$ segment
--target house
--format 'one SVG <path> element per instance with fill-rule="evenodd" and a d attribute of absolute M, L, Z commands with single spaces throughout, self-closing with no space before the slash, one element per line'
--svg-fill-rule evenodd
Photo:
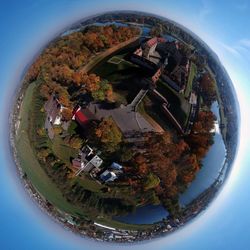
<path fill-rule="evenodd" d="M 88 122 L 88 118 L 82 111 L 81 107 L 79 105 L 73 112 L 72 120 L 76 120 L 78 123 L 82 124 L 82 125 L 87 123 Z"/>
<path fill-rule="evenodd" d="M 117 177 L 115 173 L 111 171 L 107 170 L 105 171 L 100 175 L 100 179 L 106 183 L 107 182 L 111 182 L 115 180 L 116 178 L 117 180 Z"/>
<path fill-rule="evenodd" d="M 54 94 L 53 93 L 47 102 L 46 102 L 44 107 L 47 114 L 47 120 L 53 125 L 59 125 L 61 124 L 62 116 L 62 110 L 64 109 L 63 105 L 61 105 L 56 95 Z"/>
<path fill-rule="evenodd" d="M 80 126 L 85 127 L 88 125 L 91 120 L 95 120 L 96 119 L 93 113 L 86 108 L 82 108 L 81 106 L 76 106 L 73 111 L 72 121 L 73 120 L 75 120 Z"/>
<path fill-rule="evenodd" d="M 182 54 L 180 50 L 178 41 L 167 41 L 166 39 L 158 37 L 154 37 L 143 43 L 140 48 L 133 53 L 130 58 L 131 62 L 140 66 L 148 70 L 148 72 L 153 74 L 152 80 L 154 84 L 160 77 L 172 88 L 176 91 L 179 92 L 185 88 L 188 77 L 190 63 L 188 58 Z"/>
<path fill-rule="evenodd" d="M 79 169 L 83 167 L 84 166 L 80 159 L 78 158 L 76 158 L 72 160 L 72 166 L 77 169 Z"/>
<path fill-rule="evenodd" d="M 74 168 L 78 169 L 78 170 L 75 174 L 76 176 L 80 174 L 82 171 L 84 172 L 96 174 L 100 171 L 100 166 L 102 165 L 103 161 L 99 156 L 95 154 L 93 149 L 87 145 L 81 150 L 80 151 L 78 157 L 72 160 L 72 164 Z"/>

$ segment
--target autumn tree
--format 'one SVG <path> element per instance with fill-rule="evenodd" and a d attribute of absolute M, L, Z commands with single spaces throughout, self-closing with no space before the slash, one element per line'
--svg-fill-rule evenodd
<path fill-rule="evenodd" d="M 63 85 L 68 85 L 72 80 L 73 70 L 69 68 L 70 67 L 66 64 L 61 64 L 63 65 L 56 65 L 52 68 L 50 73 L 51 77 L 52 80 L 58 82 Z"/>
<path fill-rule="evenodd" d="M 163 25 L 159 24 L 156 26 L 152 27 L 152 29 L 150 31 L 150 36 L 155 37 L 160 37 L 162 35 L 163 29 L 162 31 L 162 26 Z"/>
<path fill-rule="evenodd" d="M 60 126 L 54 126 L 53 129 L 55 135 L 58 135 L 62 133 L 63 131 L 62 127 Z"/>
<path fill-rule="evenodd" d="M 99 138 L 100 141 L 103 145 L 106 151 L 107 150 L 109 152 L 113 152 L 117 150 L 118 146 L 122 141 L 122 134 L 120 130 L 112 118 L 113 117 L 106 117 L 108 118 L 103 118 L 102 120 L 98 126 L 95 130 L 95 134 L 97 138 Z"/>
<path fill-rule="evenodd" d="M 204 102 L 206 105 L 210 107 L 213 102 L 216 101 L 216 97 L 217 98 L 215 85 L 216 83 L 214 79 L 212 78 L 211 74 L 207 73 L 205 73 L 202 77 L 200 83 L 201 94 Z"/>
<path fill-rule="evenodd" d="M 45 161 L 46 157 L 48 156 L 50 152 L 48 148 L 43 148 L 39 150 L 37 154 L 37 157 L 40 159 Z"/>
<path fill-rule="evenodd" d="M 149 172 L 149 166 L 148 166 L 146 158 L 143 156 L 144 155 L 140 153 L 136 155 L 134 159 L 134 162 L 137 167 L 137 171 L 139 173 L 137 173 L 138 175 L 144 177 L 142 176 L 146 176 Z"/>
<path fill-rule="evenodd" d="M 82 77 L 82 81 L 85 86 L 85 89 L 89 92 L 91 93 L 98 90 L 100 87 L 100 77 L 95 74 L 84 74 Z"/>
<path fill-rule="evenodd" d="M 129 146 L 125 145 L 124 145 L 120 148 L 119 155 L 119 160 L 122 162 L 127 162 L 132 159 L 133 155 L 133 152 Z"/>
<path fill-rule="evenodd" d="M 41 56 L 39 56 L 36 60 L 31 66 L 28 71 L 25 77 L 25 80 L 29 82 L 35 81 L 37 78 L 40 72 L 41 65 L 43 64 L 43 61 Z"/>
<path fill-rule="evenodd" d="M 64 108 L 62 111 L 62 115 L 65 120 L 67 121 L 71 120 L 72 116 L 72 110 L 68 108 Z"/>
<path fill-rule="evenodd" d="M 54 82 L 48 82 L 50 83 L 45 83 L 41 85 L 40 90 L 40 92 L 41 96 L 45 98 L 45 99 L 49 99 L 52 94 L 56 94 L 58 97 L 59 103 L 63 105 L 65 107 L 71 107 L 70 97 L 68 91 L 63 87 L 61 85 Z"/>
<path fill-rule="evenodd" d="M 46 132 L 44 127 L 39 127 L 41 128 L 38 128 L 36 132 L 37 132 L 37 136 L 38 135 L 41 137 L 46 135 Z"/>
<path fill-rule="evenodd" d="M 145 191 L 150 190 L 148 189 L 152 189 L 154 188 L 160 184 L 160 180 L 159 177 L 158 177 L 152 173 L 151 173 L 147 175 L 143 181 L 143 186 Z"/>
<path fill-rule="evenodd" d="M 214 127 L 215 116 L 214 116 L 213 112 L 209 111 L 200 111 L 198 115 L 197 119 L 194 125 L 190 134 L 190 135 L 186 136 L 185 140 L 189 145 L 192 152 L 196 154 L 198 160 L 200 160 L 204 157 L 207 152 L 209 148 L 213 143 L 213 135 L 212 130 Z"/>
<path fill-rule="evenodd" d="M 95 91 L 92 92 L 92 98 L 93 96 L 94 100 L 101 101 L 108 100 L 106 101 L 112 102 L 114 100 L 113 96 L 113 92 L 112 85 L 107 82 L 109 81 L 105 80 L 103 80 L 99 82 L 99 88 Z"/>
<path fill-rule="evenodd" d="M 83 141 L 79 136 L 75 135 L 71 136 L 69 140 L 69 144 L 72 148 L 79 149 L 82 147 Z"/>

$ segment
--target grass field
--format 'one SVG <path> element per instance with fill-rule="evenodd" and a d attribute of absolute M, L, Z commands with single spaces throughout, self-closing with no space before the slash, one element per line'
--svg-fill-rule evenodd
<path fill-rule="evenodd" d="M 47 175 L 40 165 L 38 161 L 34 151 L 30 143 L 27 131 L 28 127 L 28 120 L 32 105 L 32 98 L 34 91 L 37 91 L 37 87 L 35 81 L 29 85 L 26 91 L 20 112 L 21 120 L 18 132 L 16 138 L 16 147 L 21 166 L 23 170 L 27 175 L 28 179 L 32 182 L 33 186 L 50 202 L 60 209 L 64 211 L 75 215 L 80 214 L 83 216 L 86 216 L 81 209 L 71 204 L 62 196 L 61 192 L 58 188 Z"/>
<path fill-rule="evenodd" d="M 52 150 L 58 158 L 64 162 L 64 163 L 69 164 L 70 164 L 70 158 L 72 157 L 76 157 L 78 153 L 78 150 L 75 149 L 68 146 L 59 135 L 56 135 L 54 139 L 53 138 L 52 146 Z"/>
<path fill-rule="evenodd" d="M 118 64 L 122 62 L 124 60 L 118 57 L 115 56 L 113 57 L 108 60 L 109 63 Z"/>
<path fill-rule="evenodd" d="M 100 192 L 101 188 L 105 187 L 104 186 L 91 179 L 86 176 L 82 177 L 77 177 L 72 181 L 78 183 L 82 187 L 88 190 L 95 192 Z"/>
<path fill-rule="evenodd" d="M 189 73 L 187 85 L 185 90 L 184 95 L 187 99 L 188 98 L 192 90 L 192 86 L 194 78 L 197 72 L 197 66 L 192 62 L 191 61 L 190 69 L 190 73 Z"/>

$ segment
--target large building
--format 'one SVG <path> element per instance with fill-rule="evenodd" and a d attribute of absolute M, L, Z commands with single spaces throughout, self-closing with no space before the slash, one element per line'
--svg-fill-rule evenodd
<path fill-rule="evenodd" d="M 172 41 L 170 42 L 163 38 L 154 37 L 150 39 L 144 43 L 131 55 L 130 60 L 134 63 L 152 72 L 152 80 L 154 83 L 161 77 L 173 89 L 178 92 L 182 91 L 186 86 L 189 70 L 189 59 L 180 52 L 179 45 L 178 41 Z"/>
<path fill-rule="evenodd" d="M 186 134 L 190 133 L 198 108 L 198 99 L 197 95 L 193 90 L 193 81 L 195 74 L 194 65 L 181 49 L 181 44 L 177 41 L 168 41 L 164 38 L 154 37 L 142 43 L 130 56 L 130 61 L 144 69 L 148 75 L 148 82 L 147 84 L 151 89 L 150 93 L 161 102 L 161 109 L 166 117 L 179 132 L 183 134 Z M 178 116 L 175 106 L 177 102 L 171 101 L 171 97 L 167 101 L 167 97 L 162 94 L 157 85 L 160 78 L 163 83 L 168 85 L 169 89 L 174 90 L 168 92 L 170 96 L 174 96 L 178 98 L 181 106 L 180 108 L 186 116 Z"/>

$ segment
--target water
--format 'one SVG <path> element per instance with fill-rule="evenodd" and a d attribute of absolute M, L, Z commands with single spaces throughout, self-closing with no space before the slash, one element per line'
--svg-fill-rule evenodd
<path fill-rule="evenodd" d="M 214 102 L 211 109 L 216 116 L 217 119 L 215 123 L 215 128 L 214 143 L 209 150 L 207 154 L 202 162 L 203 165 L 201 169 L 197 174 L 195 180 L 191 184 L 187 190 L 181 195 L 179 200 L 182 205 L 186 205 L 189 203 L 207 188 L 212 184 L 217 177 L 221 169 L 224 164 L 225 159 L 226 151 L 223 139 L 219 128 L 220 120 L 218 103 Z"/>
<path fill-rule="evenodd" d="M 159 205 L 148 205 L 141 207 L 137 208 L 135 212 L 127 215 L 125 216 L 114 217 L 117 221 L 124 222 L 130 224 L 151 224 L 162 220 L 162 219 L 167 217 L 169 213 L 165 210 L 163 206 Z"/>
<path fill-rule="evenodd" d="M 96 26 L 103 26 L 114 25 L 118 27 L 124 27 L 133 26 L 137 26 L 141 28 L 142 32 L 141 36 L 149 36 L 149 35 L 151 28 L 152 27 L 141 25 L 136 25 L 125 23 L 119 22 L 115 22 L 116 21 L 112 22 L 96 22 L 90 25 L 90 26 L 95 25 Z M 70 34 L 76 32 L 83 30 L 85 27 L 89 26 L 89 25 L 86 25 L 81 27 L 73 29 L 70 29 L 62 33 L 61 36 L 65 36 Z M 169 35 L 166 35 L 166 39 L 168 36 Z M 175 39 L 171 37 L 170 39 Z M 164 36 L 165 38 L 165 35 Z"/>

